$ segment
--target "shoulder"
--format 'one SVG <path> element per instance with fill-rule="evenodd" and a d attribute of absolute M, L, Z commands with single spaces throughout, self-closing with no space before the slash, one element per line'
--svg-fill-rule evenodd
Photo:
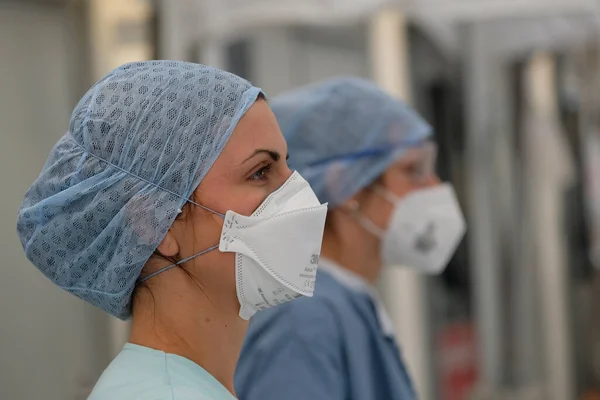
<path fill-rule="evenodd" d="M 202 390 L 191 385 L 175 385 L 165 382 L 156 382 L 150 387 L 141 387 L 133 385 L 127 387 L 115 388 L 111 390 L 95 390 L 87 400 L 234 400 L 233 396 L 219 393 L 209 390 Z"/>
<path fill-rule="evenodd" d="M 130 391 L 119 393 L 115 392 L 103 393 L 99 393 L 95 392 L 90 396 L 88 400 L 229 400 L 229 398 L 224 398 L 218 399 L 210 394 L 201 393 L 196 390 L 186 387 L 173 387 L 169 385 L 165 385 L 162 387 L 157 387 L 152 390 L 134 393 Z"/>
<path fill-rule="evenodd" d="M 334 306 L 343 303 L 345 298 L 352 294 L 351 292 L 347 287 L 343 285 L 329 273 L 322 270 L 318 270 L 314 298 L 329 302 Z"/>
<path fill-rule="evenodd" d="M 96 387 L 87 400 L 175 400 L 173 388 L 161 385 L 156 385 L 153 387 L 147 387 L 143 388 L 130 386 L 117 388 L 117 387 L 110 388 L 108 387 Z M 178 397 L 176 399 L 187 399 L 187 397 Z"/>
<path fill-rule="evenodd" d="M 222 400 L 229 400 L 234 399 L 215 379 L 199 366 L 188 360 L 176 355 L 166 353 L 141 346 L 127 344 L 123 350 L 113 361 L 101 376 L 88 400 Z"/>
<path fill-rule="evenodd" d="M 295 321 L 299 321 L 304 329 L 307 322 L 309 322 L 327 327 L 335 323 L 339 323 L 341 318 L 349 314 L 348 309 L 351 305 L 352 299 L 354 295 L 348 288 L 340 283 L 328 273 L 319 270 L 315 290 L 313 297 L 305 297 L 282 305 L 287 308 L 281 310 L 282 313 Z"/>
<path fill-rule="evenodd" d="M 179 400 L 235 400 L 234 396 L 227 394 L 220 394 L 209 392 L 199 392 L 195 389 L 186 387 L 172 387 L 172 397 L 166 399 Z M 148 400 L 155 400 L 152 398 L 148 398 Z"/>

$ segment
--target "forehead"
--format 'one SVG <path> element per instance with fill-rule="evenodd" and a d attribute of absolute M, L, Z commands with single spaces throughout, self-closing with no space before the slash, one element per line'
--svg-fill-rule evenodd
<path fill-rule="evenodd" d="M 257 100 L 240 120 L 222 153 L 220 158 L 224 161 L 238 164 L 253 154 L 255 150 L 261 149 L 277 151 L 285 157 L 287 150 L 287 145 L 278 125 L 277 121 L 266 101 Z"/>

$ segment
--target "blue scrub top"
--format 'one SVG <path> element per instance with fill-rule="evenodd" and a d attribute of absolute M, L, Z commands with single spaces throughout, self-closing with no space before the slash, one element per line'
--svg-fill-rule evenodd
<path fill-rule="evenodd" d="M 132 344 L 126 344 L 124 348 L 103 373 L 88 400 L 235 400 L 232 394 L 204 369 L 190 360 L 180 356 Z"/>
<path fill-rule="evenodd" d="M 351 289 L 320 268 L 314 297 L 298 299 L 258 313 L 253 317 L 237 368 L 235 378 L 236 392 L 241 400 L 411 400 L 417 397 L 393 336 L 384 334 L 379 322 L 375 305 L 371 296 Z"/>

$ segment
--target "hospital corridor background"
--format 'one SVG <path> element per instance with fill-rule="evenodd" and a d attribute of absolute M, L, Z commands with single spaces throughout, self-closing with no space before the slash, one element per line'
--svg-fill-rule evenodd
<path fill-rule="evenodd" d="M 600 395 L 600 5 L 597 0 L 335 0 L 329 1 L 249 0 L 0 0 L 0 183 L 0 252 L 3 264 L 0 282 L 0 399 L 85 400 L 100 374 L 127 341 L 129 326 L 58 289 L 28 263 L 15 232 L 16 213 L 27 188 L 37 176 L 52 145 L 66 132 L 70 111 L 92 83 L 117 66 L 130 61 L 165 59 L 197 62 L 234 72 L 274 96 L 296 87 L 341 75 L 368 78 L 391 94 L 408 102 L 433 126 L 438 148 L 437 172 L 442 179 L 453 183 L 467 219 L 468 235 L 442 275 L 430 277 L 404 269 L 386 269 L 378 288 L 391 316 L 399 344 L 420 400 L 598 400 Z"/>

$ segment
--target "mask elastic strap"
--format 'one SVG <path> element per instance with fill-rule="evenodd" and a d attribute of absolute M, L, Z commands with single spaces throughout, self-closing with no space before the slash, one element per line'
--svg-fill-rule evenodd
<path fill-rule="evenodd" d="M 385 200 L 394 205 L 395 205 L 400 202 L 400 198 L 390 192 L 385 188 L 378 184 L 374 186 L 373 186 L 372 190 L 377 194 L 380 196 Z"/>
<path fill-rule="evenodd" d="M 220 213 L 207 207 L 188 199 L 187 201 L 192 204 L 201 208 L 214 214 L 219 216 L 224 219 L 225 218 L 225 214 Z M 180 211 L 182 210 L 178 210 L 178 212 Z"/>
<path fill-rule="evenodd" d="M 174 267 L 182 264 L 201 255 L 205 254 L 213 250 L 217 249 L 220 245 L 215 245 L 203 251 L 192 256 L 186 258 L 174 264 L 169 265 L 139 280 L 138 282 L 141 283 L 153 277 Z M 207 207 L 201 205 L 191 200 L 187 200 L 191 203 L 221 217 L 221 218 L 225 218 L 224 214 L 217 212 Z M 179 214 L 183 211 L 178 208 L 177 213 Z"/>
<path fill-rule="evenodd" d="M 179 198 L 191 203 L 224 219 L 225 215 L 193 201 L 172 191 L 127 170 L 97 155 L 90 152 L 83 146 L 75 140 L 70 131 L 67 131 L 71 141 L 83 151 L 83 155 L 84 157 L 88 155 L 99 160 L 124 173 L 135 178 L 136 178 L 145 183 L 160 189 Z M 195 255 L 191 256 L 176 263 L 163 268 L 139 280 L 140 283 L 145 281 L 165 271 L 218 248 L 218 244 Z M 81 158 L 79 168 L 80 168 L 85 158 Z M 182 212 L 181 208 L 176 210 L 178 214 Z"/>
<path fill-rule="evenodd" d="M 143 278 L 138 281 L 140 283 L 144 282 L 149 279 L 155 276 L 172 268 L 182 264 L 191 260 L 197 257 L 207 253 L 216 249 L 220 246 L 219 245 L 215 245 L 203 251 L 192 256 L 186 258 L 176 263 L 172 264 L 160 269 L 149 275 Z"/>
<path fill-rule="evenodd" d="M 385 231 L 380 228 L 374 223 L 369 219 L 362 215 L 359 209 L 357 202 L 351 201 L 348 206 L 351 210 L 351 214 L 359 223 L 362 227 L 370 233 L 379 238 L 383 238 Z"/>
<path fill-rule="evenodd" d="M 90 152 L 86 149 L 74 139 L 70 131 L 67 131 L 72 142 L 82 150 L 84 157 L 88 155 L 101 161 L 120 171 L 141 181 L 147 184 L 155 187 L 186 201 L 206 210 L 223 218 L 225 217 L 225 214 L 220 213 L 213 210 L 207 207 L 195 202 L 190 199 L 180 195 L 151 181 L 129 171 L 95 154 Z M 78 169 L 83 162 L 85 158 L 82 158 L 78 167 Z M 178 213 L 180 213 L 182 209 L 177 209 Z"/>

